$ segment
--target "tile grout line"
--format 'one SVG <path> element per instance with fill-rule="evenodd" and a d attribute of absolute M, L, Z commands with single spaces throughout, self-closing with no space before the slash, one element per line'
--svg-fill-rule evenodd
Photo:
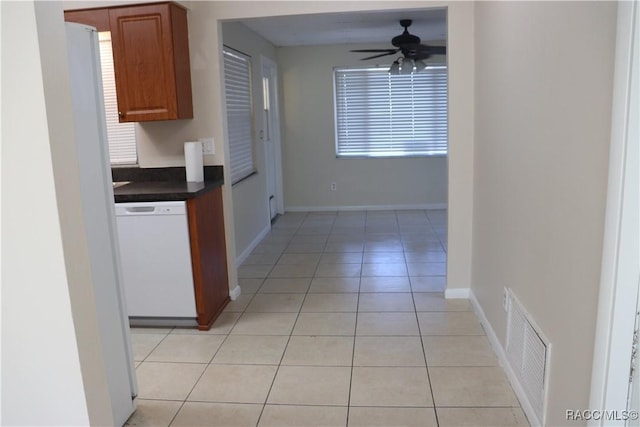
<path fill-rule="evenodd" d="M 154 346 L 152 350 L 147 353 L 147 354 L 140 363 L 142 365 L 148 358 L 158 347 L 172 332 L 175 328 L 176 327 L 173 327 L 169 329 L 169 330 L 161 340 Z M 131 331 L 130 334 L 132 334 Z M 135 364 L 135 359 L 134 362 Z"/>
<path fill-rule="evenodd" d="M 347 427 L 349 424 L 349 418 L 351 414 L 351 401 L 353 386 L 353 380 L 355 360 L 356 343 L 357 333 L 358 319 L 360 295 L 364 257 L 364 252 L 366 237 L 366 214 L 365 217 L 365 231 L 363 245 L 363 249 L 360 266 L 360 274 L 358 278 L 358 291 L 356 299 L 356 307 L 354 327 L 353 334 L 353 342 L 351 364 L 350 370 L 349 387 L 347 403 L 347 410 L 345 424 Z"/>
<path fill-rule="evenodd" d="M 284 359 L 288 346 L 291 341 L 296 324 L 300 316 L 301 310 L 309 290 L 310 284 L 308 285 L 305 296 L 296 316 L 296 318 L 293 323 L 281 356 L 269 388 L 265 396 L 264 402 L 256 423 L 256 427 L 259 425 L 265 410 L 271 393 Z M 294 238 L 301 226 L 298 226 L 295 233 L 290 241 Z M 301 223 L 301 225 L 308 216 L 308 212 Z M 285 252 L 282 252 L 279 258 L 280 259 Z"/>
<path fill-rule="evenodd" d="M 435 399 L 433 391 L 433 387 L 430 376 L 428 359 L 426 354 L 425 345 L 420 325 L 413 289 L 411 286 L 411 280 L 409 279 L 411 290 L 412 288 L 411 296 L 414 306 L 415 319 L 416 319 L 418 330 L 423 355 L 425 363 L 425 367 L 429 384 L 429 389 L 433 406 L 434 415 L 436 422 L 436 426 L 439 427 L 440 424 L 436 407 Z"/>

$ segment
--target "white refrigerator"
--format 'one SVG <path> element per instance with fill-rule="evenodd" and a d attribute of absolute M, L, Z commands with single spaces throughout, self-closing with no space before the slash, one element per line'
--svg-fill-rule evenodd
<path fill-rule="evenodd" d="M 76 143 L 81 178 L 80 182 L 87 239 L 89 247 L 94 296 L 96 303 L 100 335 L 96 340 L 101 346 L 104 357 L 113 417 L 113 425 L 122 426 L 135 410 L 137 387 L 122 280 L 110 164 L 108 153 L 98 38 L 95 28 L 80 24 L 66 23 L 66 28 Z"/>

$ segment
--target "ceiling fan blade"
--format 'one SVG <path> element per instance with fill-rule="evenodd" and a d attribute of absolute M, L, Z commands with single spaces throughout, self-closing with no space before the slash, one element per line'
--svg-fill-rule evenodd
<path fill-rule="evenodd" d="M 423 45 L 420 38 L 408 32 L 408 27 L 412 25 L 412 20 L 406 19 L 402 19 L 399 24 L 405 29 L 402 34 L 393 38 L 391 42 L 397 49 L 362 49 L 350 50 L 350 52 L 365 53 L 378 53 L 361 59 L 362 60 L 368 60 L 390 55 L 401 52 L 404 58 L 410 60 L 421 60 L 426 59 L 433 55 L 446 55 L 446 46 L 435 46 Z"/>
<path fill-rule="evenodd" d="M 394 50 L 389 52 L 371 56 L 363 58 L 360 59 L 362 60 L 367 60 L 381 57 L 395 54 L 398 51 Z"/>
<path fill-rule="evenodd" d="M 431 57 L 432 55 L 429 53 L 423 52 L 419 52 L 414 55 L 413 54 L 413 59 L 418 60 L 425 60 Z"/>
<path fill-rule="evenodd" d="M 381 52 L 394 53 L 398 50 L 396 49 L 361 49 L 357 50 L 350 50 L 350 52 L 368 53 Z"/>
<path fill-rule="evenodd" d="M 419 53 L 427 53 L 431 55 L 442 55 L 446 54 L 446 46 L 436 46 L 420 45 L 415 48 L 415 50 Z"/>

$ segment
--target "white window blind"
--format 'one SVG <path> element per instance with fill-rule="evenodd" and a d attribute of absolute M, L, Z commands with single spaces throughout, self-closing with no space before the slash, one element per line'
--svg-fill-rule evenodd
<path fill-rule="evenodd" d="M 105 107 L 107 135 L 109 147 L 109 152 L 111 164 L 137 164 L 137 159 L 135 128 L 134 123 L 119 123 L 112 50 L 110 32 L 99 32 L 99 44 Z"/>
<path fill-rule="evenodd" d="M 250 175 L 255 171 L 253 154 L 252 129 L 251 70 L 250 57 L 229 49 L 225 47 L 224 52 L 224 65 L 227 123 L 229 142 L 231 176 L 232 184 L 237 182 Z"/>
<path fill-rule="evenodd" d="M 336 129 L 336 152 L 338 157 L 385 157 L 434 156 L 447 154 L 447 73 L 446 66 L 430 66 L 424 71 L 407 75 L 390 75 L 386 68 L 338 68 L 334 69 Z"/>

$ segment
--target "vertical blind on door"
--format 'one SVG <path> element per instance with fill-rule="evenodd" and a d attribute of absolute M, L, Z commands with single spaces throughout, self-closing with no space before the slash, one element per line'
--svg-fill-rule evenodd
<path fill-rule="evenodd" d="M 119 121 L 113 60 L 110 32 L 99 32 L 99 45 L 104 99 L 106 120 L 106 126 L 110 160 L 111 164 L 137 164 L 137 155 L 135 129 L 134 123 L 130 122 L 120 123 Z"/>
<path fill-rule="evenodd" d="M 336 153 L 338 157 L 383 157 L 438 156 L 447 154 L 447 70 L 444 66 L 429 66 L 426 70 L 406 75 L 389 75 L 387 68 L 335 68 L 334 73 L 336 129 Z"/>
<path fill-rule="evenodd" d="M 251 69 L 250 58 L 238 52 L 225 47 L 223 52 L 224 60 L 224 75 L 227 116 L 227 125 L 229 144 L 231 179 L 233 184 L 252 174 L 255 170 L 253 154 L 252 131 Z"/>

